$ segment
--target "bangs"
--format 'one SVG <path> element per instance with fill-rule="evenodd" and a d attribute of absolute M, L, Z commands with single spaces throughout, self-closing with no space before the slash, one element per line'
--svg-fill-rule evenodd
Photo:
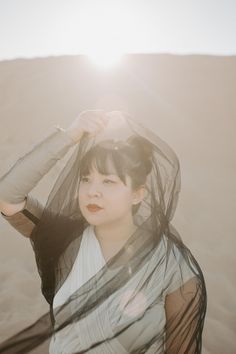
<path fill-rule="evenodd" d="M 88 175 L 95 169 L 101 174 L 106 175 L 114 174 L 118 175 L 124 184 L 126 184 L 125 179 L 127 169 L 121 155 L 118 150 L 111 149 L 107 149 L 103 147 L 99 146 L 95 146 L 88 151 L 85 155 L 81 162 L 79 175 L 80 177 Z"/>

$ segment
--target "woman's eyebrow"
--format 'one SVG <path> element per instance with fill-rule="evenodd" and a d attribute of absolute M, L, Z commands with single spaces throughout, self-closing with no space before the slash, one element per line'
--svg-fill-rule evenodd
<path fill-rule="evenodd" d="M 106 173 L 105 176 L 116 177 L 114 178 L 119 178 L 119 177 L 115 172 L 111 173 L 113 172 L 109 173 Z"/>
<path fill-rule="evenodd" d="M 116 175 L 118 174 L 110 172 L 109 174 L 109 172 L 104 175 L 114 176 L 118 176 Z"/>
<path fill-rule="evenodd" d="M 119 178 L 119 177 L 115 172 L 111 173 L 113 172 L 102 173 L 98 172 L 103 176 L 106 176 L 107 178 L 107 176 Z M 82 177 L 91 175 L 93 173 L 89 172 L 87 173 L 81 174 Z"/>

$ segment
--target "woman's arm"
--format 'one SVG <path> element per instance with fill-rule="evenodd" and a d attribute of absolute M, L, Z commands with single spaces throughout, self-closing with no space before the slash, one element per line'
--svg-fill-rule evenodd
<path fill-rule="evenodd" d="M 7 173 L 0 178 L 0 209 L 4 214 L 4 211 L 9 214 L 15 209 L 22 207 L 24 207 L 23 203 L 28 194 L 38 183 L 43 177 L 56 163 L 60 159 L 64 156 L 71 146 L 75 144 L 75 141 L 64 131 L 60 129 L 54 131 L 32 147 L 30 151 L 16 161 L 16 162 Z"/>
<path fill-rule="evenodd" d="M 197 277 L 193 277 L 181 286 L 182 287 L 167 295 L 165 299 L 166 325 L 166 354 L 194 354 L 201 353 L 201 338 L 204 318 L 202 318 L 204 311 L 201 287 Z"/>
<path fill-rule="evenodd" d="M 62 129 L 59 128 L 51 133 L 45 138 L 36 144 L 29 152 L 19 159 L 16 162 L 7 173 L 0 178 L 0 209 L 2 217 L 6 219 L 16 230 L 26 237 L 30 237 L 32 231 L 42 213 L 43 207 L 38 201 L 29 194 L 30 192 L 59 159 L 63 157 L 69 149 L 75 142 L 69 134 Z"/>
<path fill-rule="evenodd" d="M 0 178 L 0 212 L 15 228 L 26 224 L 27 210 L 31 205 L 29 199 L 27 202 L 28 194 L 49 171 L 55 164 L 60 159 L 66 154 L 70 147 L 79 142 L 84 133 L 94 136 L 104 129 L 108 121 L 108 118 L 103 110 L 92 110 L 82 112 L 72 123 L 66 130 L 57 127 L 57 131 L 54 131 L 45 138 L 33 146 L 31 150 L 17 161 L 7 173 Z M 28 237 L 29 233 L 25 231 L 25 225 L 23 234 Z M 33 205 L 38 204 L 34 200 Z M 28 225 L 26 228 L 28 230 Z"/>
<path fill-rule="evenodd" d="M 31 150 L 17 161 L 7 173 L 0 178 L 0 211 L 9 215 L 13 215 L 16 212 L 20 211 L 25 206 L 24 202 L 28 194 L 37 184 L 42 178 L 53 166 L 60 159 L 66 154 L 70 147 L 78 143 L 84 134 L 85 132 L 90 136 L 94 136 L 104 129 L 109 119 L 103 110 L 89 110 L 81 113 L 66 130 L 57 127 L 57 131 L 51 133 L 41 141 L 34 145 Z"/>

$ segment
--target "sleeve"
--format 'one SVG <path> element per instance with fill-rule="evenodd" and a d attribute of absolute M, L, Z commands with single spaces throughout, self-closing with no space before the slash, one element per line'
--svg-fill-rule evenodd
<path fill-rule="evenodd" d="M 190 280 L 179 289 L 167 296 L 165 300 L 166 324 L 166 349 L 165 353 L 170 354 L 181 354 L 185 353 L 192 354 L 200 354 L 202 347 L 202 334 L 206 310 L 206 291 L 204 282 L 195 277 Z"/>
<path fill-rule="evenodd" d="M 0 200 L 10 203 L 15 204 L 22 202 L 38 183 L 51 169 L 55 165 L 57 161 L 61 159 L 75 143 L 69 135 L 65 131 L 58 128 L 57 130 L 49 133 L 42 139 L 32 146 L 26 154 L 18 159 L 15 163 L 4 175 L 0 177 Z"/>
<path fill-rule="evenodd" d="M 42 214 L 44 208 L 42 204 L 34 197 L 30 194 L 28 194 L 27 197 L 26 204 L 24 210 L 18 212 L 11 216 L 7 216 L 5 215 L 1 212 L 2 217 L 14 228 L 22 235 L 28 238 L 30 237 L 33 230 L 35 226 L 39 221 Z"/>
<path fill-rule="evenodd" d="M 206 312 L 207 296 L 204 278 L 201 269 L 189 250 L 187 249 L 183 251 L 174 246 L 171 252 L 169 260 L 169 271 L 167 271 L 165 279 L 165 296 L 166 330 L 165 344 L 166 348 L 165 354 L 181 354 L 185 353 L 192 354 L 200 354 L 202 346 L 202 334 Z"/>

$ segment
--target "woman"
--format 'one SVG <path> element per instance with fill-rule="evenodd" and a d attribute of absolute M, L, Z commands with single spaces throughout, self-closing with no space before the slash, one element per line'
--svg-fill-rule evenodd
<path fill-rule="evenodd" d="M 176 208 L 180 185 L 179 163 L 177 157 L 167 144 L 124 112 L 115 111 L 109 113 L 100 110 L 82 112 L 66 130 L 59 129 L 38 144 L 12 167 L 8 173 L 2 177 L 0 185 L 0 208 L 3 216 L 24 235 L 30 238 L 42 283 L 42 292 L 50 306 L 50 312 L 33 325 L 3 343 L 0 347 L 0 353 L 28 353 L 40 345 L 49 344 L 49 348 L 43 347 L 40 352 L 59 353 L 201 353 L 203 328 L 206 310 L 206 292 L 204 279 L 199 265 L 170 222 Z M 44 207 L 29 193 L 38 182 L 69 149 L 76 145 L 75 150 L 57 180 Z"/>

